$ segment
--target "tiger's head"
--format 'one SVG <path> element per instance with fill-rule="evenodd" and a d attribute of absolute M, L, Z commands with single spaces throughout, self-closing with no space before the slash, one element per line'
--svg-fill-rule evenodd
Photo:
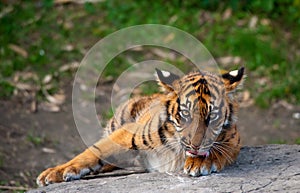
<path fill-rule="evenodd" d="M 232 95 L 234 91 L 243 80 L 244 72 L 244 68 L 243 67 L 238 70 L 232 71 L 221 75 L 217 75 L 209 72 L 201 71 L 191 73 L 186 75 L 181 78 L 175 74 L 165 71 L 157 70 L 157 74 L 158 80 L 168 98 L 166 104 L 168 121 L 174 126 L 180 137 L 180 142 L 184 149 L 187 156 L 208 156 L 210 149 L 222 130 L 227 128 L 234 124 L 235 119 L 234 110 L 237 106 L 237 104 Z"/>

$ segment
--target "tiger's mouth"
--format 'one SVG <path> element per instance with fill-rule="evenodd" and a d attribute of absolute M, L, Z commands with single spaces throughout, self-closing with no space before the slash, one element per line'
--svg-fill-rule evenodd
<path fill-rule="evenodd" d="M 185 151 L 187 156 L 192 157 L 208 157 L 209 155 L 209 149 L 207 150 L 208 149 L 203 149 L 199 147 L 195 148 L 193 148 L 193 145 L 189 145 L 185 140 L 181 140 L 181 144 Z"/>
<path fill-rule="evenodd" d="M 209 151 L 203 151 L 195 150 L 191 149 L 193 150 L 186 150 L 186 155 L 192 157 L 208 157 L 209 155 Z"/>

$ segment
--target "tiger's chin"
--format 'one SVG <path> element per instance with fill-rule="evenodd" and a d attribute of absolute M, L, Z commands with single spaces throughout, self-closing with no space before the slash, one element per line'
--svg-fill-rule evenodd
<path fill-rule="evenodd" d="M 191 157 L 204 157 L 204 158 L 209 156 L 209 151 L 205 151 L 193 150 L 187 150 L 186 152 L 186 156 Z"/>

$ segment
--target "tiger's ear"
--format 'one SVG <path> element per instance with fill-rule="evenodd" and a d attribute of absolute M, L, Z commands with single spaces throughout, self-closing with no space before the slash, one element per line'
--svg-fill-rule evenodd
<path fill-rule="evenodd" d="M 229 92 L 234 90 L 235 89 L 242 83 L 244 75 L 244 67 L 242 67 L 238 70 L 230 71 L 230 72 L 223 74 L 222 75 L 223 81 L 225 85 L 226 90 L 229 91 Z"/>
<path fill-rule="evenodd" d="M 160 70 L 156 68 L 156 72 L 159 84 L 160 85 L 161 85 L 163 89 L 164 87 L 164 90 L 169 91 L 174 91 L 175 87 L 174 83 L 175 81 L 180 79 L 180 77 L 179 76 L 168 71 L 166 71 Z"/>

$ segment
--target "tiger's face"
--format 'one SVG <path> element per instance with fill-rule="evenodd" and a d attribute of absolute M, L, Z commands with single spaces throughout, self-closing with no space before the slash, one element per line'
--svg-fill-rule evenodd
<path fill-rule="evenodd" d="M 206 72 L 198 72 L 192 73 L 180 78 L 176 75 L 170 73 L 166 73 L 162 71 L 157 72 L 160 83 L 165 89 L 167 94 L 175 96 L 168 107 L 168 119 L 174 126 L 180 137 L 180 142 L 185 151 L 187 156 L 208 156 L 211 147 L 223 129 L 229 126 L 232 120 L 232 107 L 230 95 L 235 88 L 239 85 L 242 80 L 244 72 L 244 67 L 239 70 L 226 73 L 221 76 Z"/>

